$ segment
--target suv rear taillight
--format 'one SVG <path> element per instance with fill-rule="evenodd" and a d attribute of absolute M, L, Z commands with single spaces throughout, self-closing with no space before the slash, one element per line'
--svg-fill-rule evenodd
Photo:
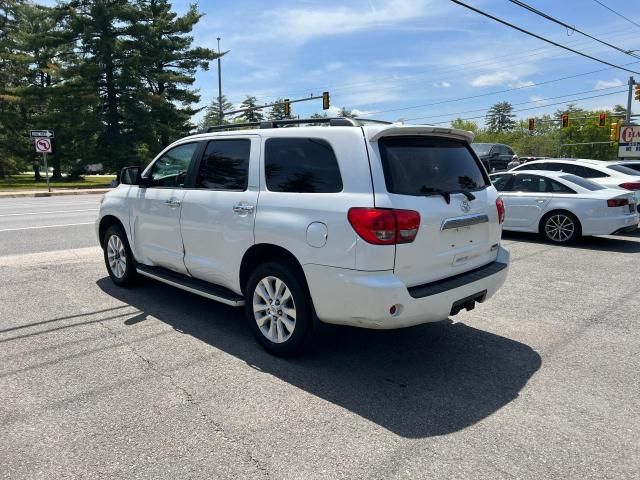
<path fill-rule="evenodd" d="M 629 200 L 627 199 L 608 199 L 607 202 L 608 207 L 620 207 L 629 205 Z"/>
<path fill-rule="evenodd" d="M 620 184 L 619 187 L 629 190 L 640 190 L 640 182 L 627 182 Z"/>
<path fill-rule="evenodd" d="M 499 224 L 503 224 L 505 217 L 505 208 L 503 200 L 500 196 L 496 200 L 496 208 L 497 208 Z"/>
<path fill-rule="evenodd" d="M 348 215 L 348 220 L 356 232 L 361 238 L 369 243 L 377 245 L 389 245 L 407 243 L 413 242 L 417 235 L 420 223 L 420 216 L 418 212 L 409 210 L 389 209 L 354 207 L 349 210 Z"/>

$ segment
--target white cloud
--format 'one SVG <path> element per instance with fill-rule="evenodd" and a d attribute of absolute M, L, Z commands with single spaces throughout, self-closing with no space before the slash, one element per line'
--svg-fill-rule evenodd
<path fill-rule="evenodd" d="M 434 12 L 433 0 L 379 0 L 375 2 L 370 2 L 370 9 L 364 9 L 358 6 L 352 7 L 337 7 L 333 6 L 321 7 L 297 8 L 276 9 L 264 12 L 262 24 L 269 26 L 267 31 L 252 35 L 251 39 L 279 38 L 303 43 L 312 39 L 340 34 L 344 34 L 376 28 L 395 26 L 407 22 L 415 20 L 428 14 L 432 16 Z"/>
<path fill-rule="evenodd" d="M 543 97 L 538 95 L 536 95 L 529 97 L 530 102 L 534 102 L 538 105 L 543 106 L 549 103 L 550 102 Z"/>
<path fill-rule="evenodd" d="M 598 80 L 593 88 L 597 90 L 600 89 L 612 88 L 624 85 L 622 81 L 618 79 L 614 79 L 610 80 Z"/>
<path fill-rule="evenodd" d="M 483 74 L 476 77 L 472 80 L 471 85 L 475 87 L 501 86 L 506 85 L 510 88 L 519 88 L 533 86 L 534 82 L 527 80 L 522 80 L 514 73 L 510 71 L 499 71 L 489 74 Z"/>
<path fill-rule="evenodd" d="M 489 74 L 484 74 L 478 76 L 472 80 L 471 85 L 475 87 L 482 87 L 503 85 L 509 82 L 518 80 L 518 77 L 512 73 L 507 71 L 502 71 Z"/>
<path fill-rule="evenodd" d="M 439 88 L 449 88 L 452 86 L 451 83 L 450 83 L 446 81 L 443 81 L 439 82 L 434 82 L 433 85 L 434 87 Z"/>
<path fill-rule="evenodd" d="M 513 83 L 509 83 L 508 86 L 510 88 L 518 88 L 529 87 L 534 85 L 534 82 L 528 80 L 526 81 L 519 80 Z"/>
<path fill-rule="evenodd" d="M 332 62 L 325 65 L 325 69 L 330 72 L 339 70 L 343 68 L 344 64 L 343 62 Z"/>

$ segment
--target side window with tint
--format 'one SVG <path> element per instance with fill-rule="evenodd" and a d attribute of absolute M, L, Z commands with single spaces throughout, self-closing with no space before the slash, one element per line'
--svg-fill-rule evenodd
<path fill-rule="evenodd" d="M 196 182 L 196 188 L 200 188 L 216 190 L 225 190 L 242 191 L 246 190 L 248 183 L 248 175 L 250 156 L 250 139 L 225 139 L 223 140 L 215 140 L 208 142 L 200 164 Z"/>
<path fill-rule="evenodd" d="M 577 193 L 570 188 L 554 180 L 548 178 L 546 179 L 547 185 L 547 191 L 555 193 L 573 194 Z"/>
<path fill-rule="evenodd" d="M 499 175 L 492 177 L 491 178 L 493 184 L 496 189 L 501 192 L 506 191 L 507 186 L 512 176 L 513 175 L 504 174 L 503 175 Z"/>
<path fill-rule="evenodd" d="M 150 172 L 152 180 L 151 187 L 166 187 L 181 188 L 185 181 L 191 160 L 198 146 L 198 143 L 189 143 L 175 147 L 167 152 L 154 163 Z"/>
<path fill-rule="evenodd" d="M 539 166 L 538 170 L 557 171 L 566 171 L 567 166 L 566 164 L 558 163 L 540 163 Z"/>
<path fill-rule="evenodd" d="M 546 191 L 546 187 L 545 183 L 544 178 L 536 175 L 517 175 L 514 179 L 510 190 L 516 192 L 529 192 L 538 193 Z"/>
<path fill-rule="evenodd" d="M 581 177 L 586 178 L 604 178 L 610 176 L 606 174 L 597 170 L 582 166 L 578 165 L 574 165 L 574 172 L 569 172 Z"/>
<path fill-rule="evenodd" d="M 265 173 L 267 190 L 278 192 L 315 193 L 333 193 L 342 191 L 343 185 L 337 160 L 333 150 L 329 143 L 325 140 L 312 138 L 271 138 L 266 140 L 265 147 Z"/>

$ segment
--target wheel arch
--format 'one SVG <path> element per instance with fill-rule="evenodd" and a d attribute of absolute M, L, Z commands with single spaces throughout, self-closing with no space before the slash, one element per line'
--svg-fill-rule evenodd
<path fill-rule="evenodd" d="M 246 251 L 241 262 L 239 275 L 239 279 L 241 291 L 244 293 L 248 281 L 252 273 L 258 265 L 270 261 L 279 261 L 287 264 L 296 270 L 307 285 L 305 273 L 302 266 L 296 257 L 288 250 L 282 247 L 273 244 L 263 243 L 254 245 Z"/>
<path fill-rule="evenodd" d="M 543 233 L 543 226 L 547 219 L 551 215 L 559 213 L 568 214 L 573 217 L 577 220 L 577 226 L 581 235 L 582 229 L 582 222 L 577 214 L 567 209 L 563 208 L 555 208 L 543 214 L 540 219 L 538 225 L 538 233 Z"/>
<path fill-rule="evenodd" d="M 104 237 L 107 231 L 111 226 L 116 225 L 120 225 L 126 233 L 126 229 L 123 224 L 121 220 L 117 217 L 113 215 L 106 215 L 100 220 L 99 227 L 99 240 L 100 244 L 104 249 Z"/>

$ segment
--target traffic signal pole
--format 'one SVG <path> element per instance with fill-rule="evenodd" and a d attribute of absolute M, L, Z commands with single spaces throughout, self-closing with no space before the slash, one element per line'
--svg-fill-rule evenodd
<path fill-rule="evenodd" d="M 633 94 L 633 88 L 635 83 L 634 78 L 632 75 L 629 79 L 629 88 L 628 99 L 625 124 L 630 126 L 631 120 L 631 110 Z"/>

